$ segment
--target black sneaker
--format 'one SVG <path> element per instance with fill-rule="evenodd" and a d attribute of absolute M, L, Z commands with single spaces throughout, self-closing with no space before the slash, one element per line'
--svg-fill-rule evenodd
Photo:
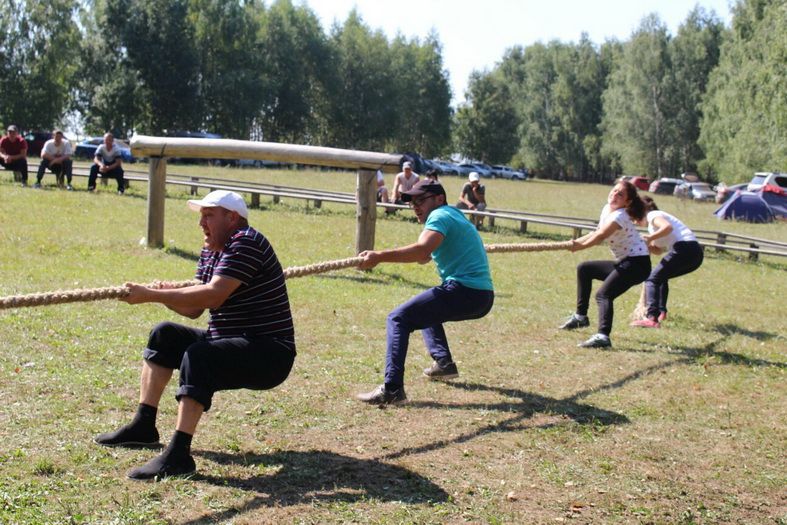
<path fill-rule="evenodd" d="M 563 330 L 571 330 L 575 329 L 589 326 L 589 319 L 587 316 L 581 317 L 576 314 L 572 314 L 559 328 Z"/>
<path fill-rule="evenodd" d="M 196 466 L 193 458 L 189 455 L 176 458 L 165 452 L 143 465 L 132 470 L 127 473 L 127 477 L 134 480 L 141 480 L 162 479 L 167 477 L 180 476 L 188 476 L 196 473 Z"/>
<path fill-rule="evenodd" d="M 577 345 L 578 347 L 589 348 L 604 348 L 611 347 L 611 341 L 609 337 L 601 333 L 597 333 L 584 342 Z"/>
<path fill-rule="evenodd" d="M 94 442 L 99 445 L 110 447 L 145 448 L 160 448 L 159 433 L 155 427 L 150 430 L 144 430 L 131 425 L 126 425 L 113 432 L 105 433 L 99 435 L 94 438 Z"/>
<path fill-rule="evenodd" d="M 406 402 L 407 398 L 403 387 L 389 393 L 384 384 L 367 393 L 363 393 L 356 395 L 357 399 L 366 403 L 379 405 L 394 404 L 398 404 Z"/>
<path fill-rule="evenodd" d="M 423 374 L 431 380 L 439 380 L 443 381 L 453 379 L 459 376 L 458 370 L 456 364 L 452 362 L 442 368 L 435 360 L 431 366 L 423 370 Z"/>
<path fill-rule="evenodd" d="M 87 191 L 90 192 L 94 192 L 96 188 L 95 186 L 88 186 Z"/>

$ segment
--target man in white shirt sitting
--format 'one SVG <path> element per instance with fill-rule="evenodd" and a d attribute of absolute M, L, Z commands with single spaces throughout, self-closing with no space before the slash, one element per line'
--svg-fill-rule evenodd
<path fill-rule="evenodd" d="M 64 136 L 62 130 L 54 130 L 52 139 L 46 141 L 40 155 L 42 160 L 38 168 L 37 179 L 34 188 L 41 188 L 41 182 L 47 168 L 56 176 L 58 185 L 62 187 L 63 178 L 64 174 L 67 182 L 66 190 L 72 191 L 72 147 L 70 143 Z"/>

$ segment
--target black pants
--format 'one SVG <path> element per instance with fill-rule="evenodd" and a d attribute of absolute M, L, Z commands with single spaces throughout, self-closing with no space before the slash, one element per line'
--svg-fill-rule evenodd
<path fill-rule="evenodd" d="M 660 262 L 647 279 L 645 283 L 646 292 L 647 316 L 655 319 L 660 313 L 668 311 L 666 307 L 669 289 L 668 280 L 694 271 L 702 264 L 704 257 L 703 249 L 697 241 L 681 241 L 674 244 L 671 250 Z"/>
<path fill-rule="evenodd" d="M 125 189 L 124 174 L 122 167 L 118 167 L 110 171 L 101 175 L 104 178 L 109 177 L 116 178 L 119 192 L 124 192 Z M 99 174 L 99 165 L 93 164 L 90 171 L 88 182 L 88 189 L 95 188 L 97 178 Z"/>
<path fill-rule="evenodd" d="M 608 336 L 611 332 L 613 320 L 613 301 L 633 286 L 643 282 L 648 276 L 651 270 L 650 256 L 636 256 L 634 257 L 627 257 L 617 262 L 613 261 L 589 261 L 581 263 L 577 268 L 577 314 L 587 315 L 592 285 L 592 280 L 602 280 L 603 284 L 596 293 L 596 300 L 599 310 L 599 317 L 598 332 Z"/>
<path fill-rule="evenodd" d="M 37 179 L 37 183 L 40 183 L 43 178 L 46 169 L 48 169 L 57 176 L 65 175 L 68 184 L 71 184 L 72 180 L 72 161 L 69 159 L 64 160 L 60 163 L 53 165 L 51 165 L 49 160 L 43 158 L 38 168 Z"/>
<path fill-rule="evenodd" d="M 23 184 L 28 182 L 28 166 L 26 157 L 21 159 L 18 159 L 9 163 L 6 163 L 0 160 L 0 165 L 7 170 L 15 171 L 19 171 L 21 174 Z"/>
<path fill-rule="evenodd" d="M 207 339 L 205 331 L 170 322 L 159 323 L 151 332 L 147 347 L 143 354 L 144 359 L 163 367 L 180 370 L 179 384 L 176 399 L 187 396 L 204 406 L 205 412 L 211 408 L 213 394 L 218 391 L 245 388 L 255 390 L 271 389 L 280 384 L 287 378 L 292 367 L 296 353 L 284 344 L 268 337 Z"/>

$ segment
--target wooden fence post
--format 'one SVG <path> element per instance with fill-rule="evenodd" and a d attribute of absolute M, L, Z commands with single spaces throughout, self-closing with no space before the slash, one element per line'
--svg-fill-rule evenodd
<path fill-rule="evenodd" d="M 750 252 L 749 255 L 749 260 L 752 261 L 758 261 L 758 252 Z M 755 249 L 759 249 L 758 245 L 754 243 L 750 243 L 750 248 Z"/>
<path fill-rule="evenodd" d="M 251 196 L 251 207 L 254 208 L 259 208 L 260 206 L 260 194 L 258 193 L 252 193 Z"/>
<path fill-rule="evenodd" d="M 526 233 L 527 231 L 528 225 L 527 221 L 520 221 L 520 232 L 522 233 Z"/>
<path fill-rule="evenodd" d="M 357 207 L 356 216 L 357 220 L 356 235 L 356 254 L 366 250 L 374 250 L 376 217 L 376 172 L 372 170 L 359 169 L 357 173 L 356 203 Z"/>
<path fill-rule="evenodd" d="M 190 194 L 193 196 L 198 194 L 198 187 L 196 186 L 191 186 L 190 189 Z M 199 182 L 199 178 L 197 177 L 193 177 L 192 175 L 191 180 L 191 181 L 195 182 Z"/>
<path fill-rule="evenodd" d="M 722 245 L 726 244 L 726 237 L 727 237 L 725 233 L 719 232 L 717 235 L 717 244 Z M 717 248 L 716 251 L 719 252 L 726 251 L 722 248 Z"/>
<path fill-rule="evenodd" d="M 155 248 L 160 248 L 164 246 L 164 219 L 166 188 L 166 158 L 160 157 L 151 157 L 149 169 L 148 208 L 147 241 L 148 247 Z"/>

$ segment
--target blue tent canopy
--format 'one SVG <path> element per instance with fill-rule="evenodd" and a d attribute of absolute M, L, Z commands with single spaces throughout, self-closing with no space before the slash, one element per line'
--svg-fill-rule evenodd
<path fill-rule="evenodd" d="M 769 204 L 765 201 L 760 193 L 742 191 L 736 193 L 719 208 L 713 213 L 718 217 L 724 219 L 731 219 L 757 223 L 772 222 L 774 219 L 774 214 Z"/>

